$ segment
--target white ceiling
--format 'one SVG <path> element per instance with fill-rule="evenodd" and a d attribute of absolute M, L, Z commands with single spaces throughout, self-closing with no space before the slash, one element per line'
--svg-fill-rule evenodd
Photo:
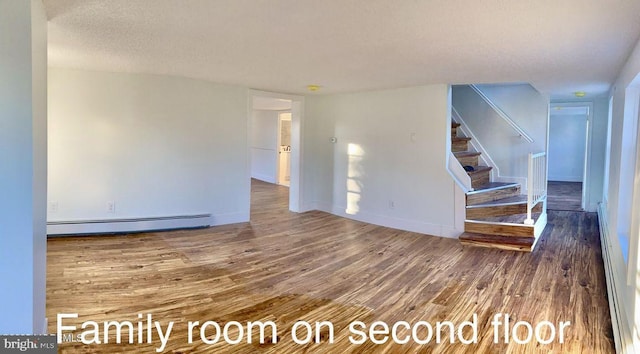
<path fill-rule="evenodd" d="M 49 59 L 52 66 L 176 75 L 285 93 L 306 93 L 307 84 L 317 84 L 323 87 L 318 93 L 330 93 L 401 87 L 435 83 L 477 83 L 530 82 L 539 90 L 556 98 L 568 97 L 574 91 L 586 91 L 589 96 L 606 92 L 640 36 L 640 0 L 482 0 L 451 0 L 445 1 L 409 0 L 146 0 L 43 0 L 49 17 Z"/>

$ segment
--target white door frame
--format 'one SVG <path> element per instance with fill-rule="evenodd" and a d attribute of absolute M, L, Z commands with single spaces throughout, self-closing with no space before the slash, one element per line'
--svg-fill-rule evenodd
<path fill-rule="evenodd" d="M 552 113 L 555 107 L 587 107 L 586 137 L 586 141 L 584 149 L 583 174 L 581 204 L 581 208 L 586 211 L 588 211 L 591 203 L 588 191 L 590 190 L 591 183 L 591 179 L 589 174 L 591 157 L 591 148 L 593 117 L 593 102 L 582 102 L 571 101 L 567 102 L 553 102 L 549 104 L 549 121 L 546 127 L 550 127 L 550 120 L 553 113 Z"/>
<path fill-rule="evenodd" d="M 251 121 L 251 117 L 253 109 L 253 97 L 262 97 L 291 100 L 292 102 L 291 112 L 292 116 L 291 139 L 291 162 L 290 175 L 289 198 L 289 210 L 293 212 L 303 212 L 302 207 L 303 203 L 302 198 L 303 185 L 302 187 L 303 163 L 302 159 L 303 153 L 303 138 L 302 134 L 304 122 L 304 96 L 277 93 L 250 89 L 248 96 L 248 110 L 247 115 L 248 129 L 247 158 L 249 171 L 251 171 L 251 151 L 250 147 Z"/>

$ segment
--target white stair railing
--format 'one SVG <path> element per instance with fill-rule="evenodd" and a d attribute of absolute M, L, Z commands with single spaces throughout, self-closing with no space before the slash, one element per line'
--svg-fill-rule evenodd
<path fill-rule="evenodd" d="M 534 143 L 534 139 L 528 134 L 507 114 L 488 97 L 477 85 L 472 84 L 468 86 L 473 89 L 496 113 L 518 133 L 520 137 L 530 143 Z"/>
<path fill-rule="evenodd" d="M 546 157 L 546 152 L 541 152 L 539 153 L 529 153 L 528 162 L 527 196 L 527 218 L 524 223 L 528 225 L 533 225 L 534 221 L 532 218 L 532 211 L 535 206 L 546 198 L 547 194 L 547 175 L 546 170 L 547 166 Z"/>

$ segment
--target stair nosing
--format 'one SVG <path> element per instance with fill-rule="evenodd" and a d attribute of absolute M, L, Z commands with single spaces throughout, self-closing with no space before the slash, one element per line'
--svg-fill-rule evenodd
<path fill-rule="evenodd" d="M 471 209 L 487 207 L 505 206 L 509 206 L 522 204 L 526 204 L 528 203 L 525 199 L 524 201 L 520 201 L 501 203 L 491 203 L 489 202 L 481 204 L 474 204 L 466 206 L 466 209 Z"/>
<path fill-rule="evenodd" d="M 459 239 L 461 242 L 468 241 L 473 241 L 478 243 L 495 244 L 499 244 L 520 245 L 516 243 L 508 242 L 519 238 L 527 240 L 533 240 L 532 243 L 535 244 L 538 238 L 537 238 L 529 237 L 515 237 L 495 235 L 486 235 L 489 236 L 495 236 L 504 238 L 500 243 L 496 242 L 480 240 L 475 240 L 471 238 L 474 236 L 463 236 L 464 234 L 471 235 L 475 235 L 484 236 L 487 234 L 483 234 L 471 232 L 464 232 Z"/>
<path fill-rule="evenodd" d="M 490 172 L 493 168 L 490 166 L 475 166 L 475 169 L 472 171 L 467 171 L 467 172 L 469 175 L 481 173 L 486 172 Z"/>
<path fill-rule="evenodd" d="M 494 187 L 490 188 L 482 189 L 478 189 L 465 193 L 468 195 L 473 195 L 487 192 L 499 190 L 504 189 L 511 188 L 519 186 L 519 183 L 512 183 L 501 186 Z"/>
<path fill-rule="evenodd" d="M 512 226 L 520 226 L 530 228 L 534 228 L 534 225 L 522 224 L 511 223 L 505 222 L 496 222 L 479 220 L 465 219 L 465 223 L 483 224 L 488 225 Z"/>
<path fill-rule="evenodd" d="M 453 152 L 454 156 L 457 157 L 467 157 L 478 156 L 482 154 L 481 152 L 471 151 L 459 151 L 457 152 Z"/>

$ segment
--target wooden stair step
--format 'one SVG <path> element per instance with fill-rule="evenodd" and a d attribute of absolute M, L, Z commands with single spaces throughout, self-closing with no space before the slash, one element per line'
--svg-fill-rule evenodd
<path fill-rule="evenodd" d="M 451 151 L 454 152 L 458 152 L 467 151 L 468 149 L 468 142 L 472 139 L 468 137 L 462 137 L 452 136 L 451 141 Z"/>
<path fill-rule="evenodd" d="M 476 219 L 475 221 L 479 221 L 495 223 L 499 223 L 518 224 L 518 225 L 523 224 L 527 217 L 526 210 L 525 213 L 514 214 L 510 215 L 498 216 L 489 216 L 481 218 Z M 541 213 L 532 213 L 532 219 L 536 220 L 540 217 Z"/>
<path fill-rule="evenodd" d="M 513 215 L 494 217 L 485 217 L 478 220 L 465 219 L 465 232 L 477 233 L 491 235 L 517 237 L 535 237 L 535 229 L 533 225 L 525 225 L 524 222 L 527 216 L 526 214 L 518 214 Z M 538 213 L 534 218 L 535 221 L 541 214 Z"/>
<path fill-rule="evenodd" d="M 473 139 L 469 137 L 452 137 L 452 142 L 467 142 Z"/>
<path fill-rule="evenodd" d="M 452 122 L 451 127 L 451 131 L 452 137 L 456 137 L 457 135 L 457 130 L 460 125 L 459 123 Z"/>
<path fill-rule="evenodd" d="M 483 247 L 518 251 L 531 252 L 535 246 L 536 240 L 535 238 L 527 237 L 510 237 L 464 232 L 459 238 L 460 242 L 464 245 L 476 246 Z"/>
<path fill-rule="evenodd" d="M 486 184 L 490 182 L 490 172 L 493 168 L 489 166 L 475 166 L 474 171 L 467 171 L 467 174 L 471 177 L 472 187 L 475 188 Z"/>
<path fill-rule="evenodd" d="M 522 203 L 527 203 L 527 195 L 519 194 L 517 195 L 511 196 L 503 198 L 493 200 L 482 203 L 477 204 L 468 206 L 467 208 L 478 208 L 495 206 L 510 205 Z"/>
<path fill-rule="evenodd" d="M 482 218 L 496 216 L 500 216 L 513 215 L 517 214 L 526 213 L 527 209 L 527 205 L 526 200 L 524 203 L 520 203 L 503 205 L 486 206 L 470 208 L 466 209 L 466 219 L 471 220 L 478 220 Z"/>
<path fill-rule="evenodd" d="M 462 151 L 458 152 L 453 152 L 454 155 L 460 163 L 461 165 L 466 166 L 468 165 L 473 166 L 478 166 L 478 158 L 481 154 L 480 152 L 470 151 Z"/>
<path fill-rule="evenodd" d="M 481 155 L 481 152 L 471 151 L 462 151 L 460 152 L 453 152 L 454 156 L 458 157 L 462 157 L 477 156 Z"/>
<path fill-rule="evenodd" d="M 480 204 L 470 205 L 466 207 L 466 219 L 475 220 L 480 220 L 483 218 L 495 216 L 505 216 L 519 214 L 523 214 L 527 212 L 527 195 L 518 195 L 511 197 L 505 198 Z M 531 210 L 535 213 L 542 213 L 543 203 L 540 202 Z"/>
<path fill-rule="evenodd" d="M 485 203 L 496 200 L 520 195 L 521 185 L 516 183 L 508 183 L 492 182 L 479 186 L 473 191 L 466 193 L 466 206 Z"/>

